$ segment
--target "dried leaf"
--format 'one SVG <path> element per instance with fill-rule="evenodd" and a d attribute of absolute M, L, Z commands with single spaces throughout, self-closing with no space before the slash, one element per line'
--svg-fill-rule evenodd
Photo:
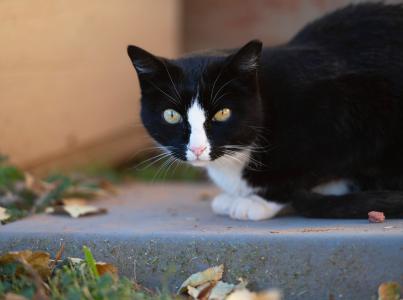
<path fill-rule="evenodd" d="M 215 282 L 219 281 L 222 277 L 224 270 L 224 265 L 219 265 L 221 266 L 217 266 L 209 268 L 201 272 L 200 272 L 193 274 L 184 281 L 178 291 L 178 293 L 182 293 L 186 291 L 188 286 L 195 287 L 196 287 L 209 282 Z"/>
<path fill-rule="evenodd" d="M 27 300 L 29 299 L 21 295 L 18 295 L 10 292 L 6 294 L 5 294 L 3 299 L 6 300 Z"/>
<path fill-rule="evenodd" d="M 69 197 L 71 198 L 75 197 L 79 197 L 87 199 L 97 198 L 100 197 L 104 197 L 108 195 L 107 191 L 101 188 L 95 187 L 91 187 L 79 185 L 75 186 L 71 186 L 66 189 L 63 194 L 65 197 Z"/>
<path fill-rule="evenodd" d="M 5 221 L 11 217 L 11 215 L 7 213 L 7 210 L 5 208 L 1 207 L 0 208 L 0 223 L 4 221 Z"/>
<path fill-rule="evenodd" d="M 32 255 L 27 258 L 26 261 L 41 277 L 43 279 L 47 279 L 48 275 L 49 277 L 51 272 L 50 265 L 50 254 L 46 252 L 40 251 L 36 251 L 38 252 L 33 252 Z"/>
<path fill-rule="evenodd" d="M 210 282 L 205 283 L 197 287 L 188 286 L 187 289 L 187 294 L 193 298 L 194 299 L 198 300 L 203 299 L 203 300 L 208 298 L 207 297 L 214 284 Z"/>
<path fill-rule="evenodd" d="M 108 273 L 109 274 L 115 279 L 118 279 L 118 272 L 117 268 L 113 265 L 108 263 L 102 262 L 96 262 L 96 268 L 100 276 L 101 276 Z"/>
<path fill-rule="evenodd" d="M 64 199 L 63 202 L 68 201 L 66 202 L 70 204 L 64 205 L 57 205 L 53 207 L 49 207 L 45 209 L 45 212 L 48 213 L 63 214 L 67 214 L 74 218 L 78 218 L 78 217 L 98 214 L 102 214 L 107 212 L 107 210 L 103 208 L 99 208 L 91 205 L 85 205 L 82 199 Z"/>
<path fill-rule="evenodd" d="M 56 186 L 54 183 L 49 183 L 42 180 L 40 180 L 30 174 L 26 172 L 24 173 L 25 179 L 25 187 L 38 195 L 40 195 L 46 192 L 53 190 Z"/>
<path fill-rule="evenodd" d="M 56 254 L 55 259 L 53 260 L 51 260 L 50 267 L 51 270 L 53 270 L 58 262 L 61 261 L 61 258 L 64 251 L 65 244 L 63 243 L 62 243 L 60 248 Z"/>
<path fill-rule="evenodd" d="M 226 298 L 231 292 L 233 292 L 236 287 L 236 285 L 227 283 L 220 281 L 214 286 L 214 287 L 211 291 L 211 292 L 208 299 L 211 300 L 222 300 Z"/>
<path fill-rule="evenodd" d="M 228 300 L 281 300 L 282 297 L 280 292 L 279 291 L 274 289 L 258 293 L 256 293 L 252 292 L 247 289 L 239 289 L 241 290 L 237 290 L 231 294 L 225 299 Z"/>
<path fill-rule="evenodd" d="M 387 282 L 381 284 L 378 289 L 378 300 L 399 300 L 400 298 L 400 289 L 401 289 L 400 285 L 396 282 Z"/>
<path fill-rule="evenodd" d="M 74 205 L 83 206 L 87 205 L 88 201 L 87 199 L 81 198 L 63 198 L 61 201 L 62 205 L 67 206 Z"/>
<path fill-rule="evenodd" d="M 50 268 L 50 254 L 43 251 L 39 251 L 33 252 L 30 250 L 25 250 L 23 251 L 13 252 L 9 252 L 1 256 L 0 257 L 0 265 L 16 262 L 21 262 L 26 264 L 31 267 L 34 271 L 38 273 L 42 279 L 47 279 L 48 276 L 50 276 L 51 269 Z M 18 270 L 20 271 L 16 273 L 21 273 L 23 270 Z"/>
<path fill-rule="evenodd" d="M 32 255 L 32 251 L 30 250 L 25 250 L 21 251 L 12 251 L 0 256 L 0 265 L 6 264 L 19 261 L 20 260 L 25 260 L 30 256 Z"/>
<path fill-rule="evenodd" d="M 246 289 L 240 289 L 231 294 L 227 297 L 227 300 L 254 300 L 256 295 L 257 294 L 253 293 Z"/>
<path fill-rule="evenodd" d="M 62 261 L 62 265 L 67 265 L 65 264 L 69 265 L 73 267 L 77 267 L 83 264 L 84 263 L 84 259 L 71 257 L 68 257 Z"/>
<path fill-rule="evenodd" d="M 113 195 L 117 195 L 119 193 L 117 188 L 109 181 L 105 180 L 101 180 L 100 185 L 101 188 L 107 192 Z"/>

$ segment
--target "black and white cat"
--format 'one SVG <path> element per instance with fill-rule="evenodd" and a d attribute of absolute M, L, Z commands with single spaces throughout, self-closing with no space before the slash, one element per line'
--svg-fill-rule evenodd
<path fill-rule="evenodd" d="M 259 220 L 274 217 L 286 204 L 290 204 L 302 215 L 311 217 L 364 218 L 370 210 L 384 211 L 387 217 L 403 217 L 403 6 L 379 4 L 351 5 L 328 15 L 306 26 L 289 42 L 283 45 L 263 49 L 260 41 L 254 40 L 239 49 L 197 53 L 174 60 L 158 57 L 136 46 L 128 46 L 128 53 L 137 72 L 141 88 L 141 115 L 144 125 L 153 139 L 175 158 L 206 169 L 210 177 L 224 191 L 212 201 L 213 212 L 244 220 Z"/>

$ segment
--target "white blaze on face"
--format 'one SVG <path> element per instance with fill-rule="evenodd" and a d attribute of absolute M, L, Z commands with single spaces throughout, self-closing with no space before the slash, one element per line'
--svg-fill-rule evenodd
<path fill-rule="evenodd" d="M 205 165 L 207 161 L 210 161 L 210 154 L 211 148 L 205 131 L 204 124 L 206 120 L 206 116 L 205 112 L 198 102 L 197 96 L 193 102 L 187 113 L 188 117 L 188 121 L 190 126 L 190 134 L 189 141 L 187 146 L 186 155 L 187 161 L 196 166 L 201 166 Z"/>

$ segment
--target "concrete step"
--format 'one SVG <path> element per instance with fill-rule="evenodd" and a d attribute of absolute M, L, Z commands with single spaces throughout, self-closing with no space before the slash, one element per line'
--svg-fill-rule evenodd
<path fill-rule="evenodd" d="M 61 243 L 65 242 L 65 256 L 82 257 L 82 245 L 89 246 L 98 260 L 114 263 L 122 274 L 134 279 L 146 286 L 155 288 L 165 281 L 173 291 L 190 274 L 210 266 L 224 263 L 226 268 L 225 279 L 234 283 L 240 276 L 249 280 L 251 288 L 258 289 L 277 287 L 283 291 L 286 299 L 374 299 L 379 284 L 386 281 L 403 282 L 403 220 L 387 220 L 380 224 L 369 224 L 367 220 L 325 220 L 294 217 L 281 217 L 266 221 L 256 222 L 237 221 L 213 214 L 205 197 L 206 193 L 213 194 L 217 192 L 213 187 L 203 184 L 136 184 L 122 188 L 118 196 L 97 201 L 97 205 L 108 209 L 108 214 L 74 219 L 64 216 L 38 215 L 0 227 L 0 252 L 29 248 L 45 250 L 55 254 Z"/>

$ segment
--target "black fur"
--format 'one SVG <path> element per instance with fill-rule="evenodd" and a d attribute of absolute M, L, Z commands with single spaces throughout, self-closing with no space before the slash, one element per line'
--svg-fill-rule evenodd
<path fill-rule="evenodd" d="M 259 195 L 267 199 L 284 203 L 291 202 L 298 212 L 309 217 L 366 217 L 369 210 L 384 211 L 387 217 L 403 217 L 403 9 L 402 5 L 362 4 L 352 5 L 328 15 L 306 26 L 287 44 L 261 50 L 261 42 L 253 41 L 238 50 L 196 54 L 176 60 L 160 59 L 137 47 L 129 46 L 128 52 L 138 72 L 142 91 L 142 119 L 151 136 L 164 146 L 168 146 L 176 157 L 185 160 L 184 152 L 189 133 L 187 122 L 168 127 L 161 121 L 161 110 L 172 107 L 184 116 L 198 88 L 204 109 L 213 115 L 219 108 L 228 107 L 234 111 L 230 121 L 217 125 L 208 120 L 205 125 L 209 140 L 213 141 L 212 159 L 216 159 L 223 154 L 222 146 L 232 144 L 249 146 L 253 143 L 265 151 L 252 152 L 253 161 L 259 161 L 245 168 L 243 175 L 250 185 L 261 189 Z M 350 180 L 361 190 L 342 196 L 324 196 L 309 192 L 312 188 L 322 183 L 342 178 Z M 212 104 L 211 97 L 214 85 L 216 90 L 224 85 L 220 95 L 224 95 L 216 105 Z M 180 104 L 163 99 L 166 92 Z M 259 66 L 253 64 L 255 58 Z"/>

